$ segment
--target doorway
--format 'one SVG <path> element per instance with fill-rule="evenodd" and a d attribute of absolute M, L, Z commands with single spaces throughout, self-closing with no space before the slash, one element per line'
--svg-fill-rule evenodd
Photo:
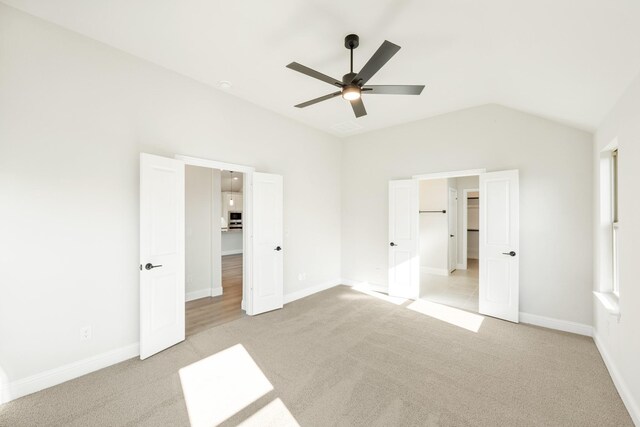
<path fill-rule="evenodd" d="M 478 219 L 479 205 L 478 176 L 470 176 L 423 180 L 419 181 L 420 231 L 420 298 L 434 302 L 473 312 L 478 312 L 479 286 L 479 272 L 477 254 L 479 231 Z M 475 196 L 470 207 L 468 199 L 470 193 Z M 469 253 L 475 258 L 469 260 Z M 467 246 L 472 245 L 471 252 Z"/>
<path fill-rule="evenodd" d="M 417 175 L 411 179 L 393 180 L 389 182 L 389 206 L 388 283 L 389 295 L 409 299 L 419 299 L 426 294 L 431 298 L 436 294 L 446 297 L 448 306 L 464 302 L 465 308 L 487 315 L 515 322 L 519 320 L 519 174 L 517 170 L 486 172 L 483 168 L 474 170 Z M 457 196 L 472 188 L 458 190 L 458 180 L 465 181 L 476 176 L 478 208 L 478 250 L 479 256 L 477 273 L 468 270 L 476 262 L 467 260 L 469 234 L 477 231 L 467 230 L 468 205 L 463 211 L 458 204 L 466 202 Z M 455 300 L 450 295 L 456 290 L 463 295 Z M 454 269 L 452 263 L 453 256 L 456 252 L 458 258 Z M 460 221 L 457 212 L 462 212 L 462 227 Z M 457 280 L 449 281 L 451 275 Z M 458 199 L 454 205 L 453 197 Z"/>
<path fill-rule="evenodd" d="M 251 167 L 178 155 L 174 159 L 141 152 L 140 157 L 140 358 L 145 359 L 185 339 L 185 302 L 187 298 L 186 255 L 185 247 L 187 222 L 185 217 L 186 207 L 185 171 L 187 166 L 197 166 L 206 169 L 203 174 L 216 170 L 238 171 L 243 173 L 242 252 L 242 266 L 236 265 L 235 271 L 241 270 L 241 309 L 251 316 L 282 308 L 284 300 L 283 289 L 283 253 L 286 248 L 283 244 L 283 180 L 281 175 L 255 172 Z M 209 192 L 203 200 L 209 200 L 210 208 L 204 222 L 210 224 L 208 232 L 202 233 L 191 230 L 191 237 L 204 237 L 204 248 L 199 255 L 219 266 L 201 269 L 202 275 L 211 286 L 198 291 L 213 298 L 218 293 L 225 294 L 222 285 L 221 231 L 222 221 L 221 214 L 210 214 L 217 205 L 222 212 L 221 205 L 212 200 L 222 200 Z M 213 255 L 212 247 L 220 247 L 220 257 Z M 232 222 L 237 225 L 237 215 L 230 215 Z M 212 244 L 207 249 L 206 240 L 210 236 Z M 197 197 L 195 202 L 207 204 Z M 234 190 L 234 205 L 237 197 Z M 196 277 L 192 276 L 188 279 L 194 281 Z"/>
<path fill-rule="evenodd" d="M 185 315 L 185 334 L 189 336 L 215 326 L 235 320 L 246 315 L 242 309 L 243 287 L 244 241 L 243 237 L 244 177 L 243 172 L 190 165 L 185 165 L 185 172 Z"/>

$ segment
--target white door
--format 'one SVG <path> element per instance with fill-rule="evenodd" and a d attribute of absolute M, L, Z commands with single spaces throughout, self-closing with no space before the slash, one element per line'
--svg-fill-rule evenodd
<path fill-rule="evenodd" d="M 185 187 L 183 162 L 177 160 L 141 153 L 140 158 L 140 358 L 144 359 L 185 339 L 185 266 L 184 231 Z"/>
<path fill-rule="evenodd" d="M 252 200 L 253 222 L 252 220 L 253 250 L 252 260 L 253 264 L 250 307 L 248 314 L 258 314 L 283 307 L 283 253 L 287 248 L 283 248 L 283 176 L 263 173 L 253 173 Z"/>
<path fill-rule="evenodd" d="M 449 188 L 448 201 L 448 213 L 447 217 L 448 221 L 448 269 L 450 273 L 456 270 L 457 264 L 457 190 L 453 188 Z"/>
<path fill-rule="evenodd" d="M 419 246 L 419 217 L 418 180 L 397 180 L 389 182 L 389 246 L 388 250 L 389 264 L 388 276 L 389 286 L 389 295 L 404 298 L 417 299 L 419 295 L 419 256 L 418 252 Z"/>
<path fill-rule="evenodd" d="M 480 185 L 480 229 L 479 236 L 480 240 L 479 249 L 479 309 L 480 313 L 514 322 L 519 322 L 519 182 L 517 170 L 481 174 L 479 179 Z"/>

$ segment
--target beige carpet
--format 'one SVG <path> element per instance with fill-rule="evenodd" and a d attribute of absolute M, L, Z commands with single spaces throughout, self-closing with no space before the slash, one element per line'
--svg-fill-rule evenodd
<path fill-rule="evenodd" d="M 445 426 L 632 426 L 631 422 L 591 338 L 485 318 L 477 333 L 453 325 L 407 308 L 407 304 L 395 305 L 344 287 L 338 287 L 287 305 L 284 309 L 252 318 L 246 317 L 192 336 L 186 341 L 143 362 L 133 359 L 44 391 L 23 398 L 0 407 L 0 426 L 64 425 L 69 426 L 123 425 L 174 426 L 190 425 L 178 370 L 202 359 L 213 360 L 227 348 L 244 348 L 257 367 L 242 371 L 245 376 L 254 370 L 262 372 L 273 389 L 258 397 L 226 421 L 228 425 L 246 424 L 255 425 L 298 423 L 303 426 L 351 425 L 382 426 L 440 425 Z M 202 380 L 202 392 L 216 386 L 216 382 Z M 191 399 L 201 397 L 191 389 Z M 239 386 L 251 383 L 244 377 Z M 244 392 L 251 393 L 250 387 L 244 387 Z"/>

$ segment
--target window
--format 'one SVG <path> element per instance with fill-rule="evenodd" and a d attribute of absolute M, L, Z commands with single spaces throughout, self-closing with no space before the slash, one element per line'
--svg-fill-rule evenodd
<path fill-rule="evenodd" d="M 618 264 L 619 254 L 619 224 L 618 181 L 618 162 L 619 154 L 617 148 L 611 152 L 611 177 L 612 213 L 612 221 L 611 225 L 612 235 L 612 270 L 613 276 L 612 285 L 612 290 L 615 295 L 619 297 L 619 268 Z"/>
<path fill-rule="evenodd" d="M 593 293 L 604 309 L 613 315 L 620 316 L 620 308 L 619 304 L 620 292 L 619 259 L 620 237 L 621 230 L 619 223 L 620 216 L 619 189 L 619 158 L 618 141 L 615 139 L 600 152 L 599 159 L 600 182 L 599 187 L 599 212 L 597 224 L 598 228 L 597 238 L 598 242 L 597 248 L 599 264 L 597 282 L 598 280 L 597 290 Z"/>

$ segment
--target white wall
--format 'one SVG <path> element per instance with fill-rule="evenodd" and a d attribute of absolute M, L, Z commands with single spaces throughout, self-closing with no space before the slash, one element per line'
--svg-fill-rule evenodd
<path fill-rule="evenodd" d="M 171 157 L 180 154 L 254 166 L 259 171 L 284 175 L 284 289 L 287 294 L 336 282 L 340 275 L 340 173 L 341 143 L 336 139 L 177 74 L 0 4 L 0 237 L 0 370 L 9 382 L 139 342 L 139 152 L 147 152 Z M 93 339 L 80 342 L 80 327 L 92 325 Z M 305 273 L 306 281 L 298 281 L 299 273 Z"/>
<path fill-rule="evenodd" d="M 222 256 L 227 255 L 243 253 L 243 230 L 230 230 L 221 232 L 222 242 Z"/>
<path fill-rule="evenodd" d="M 448 229 L 447 214 L 439 213 L 423 213 L 419 214 L 420 224 L 420 266 L 428 272 L 439 274 L 448 274 Z M 434 180 L 424 180 L 419 182 L 419 211 L 435 210 L 440 211 L 448 209 L 448 179 L 436 179 Z"/>
<path fill-rule="evenodd" d="M 639 194 L 640 180 L 640 98 L 640 74 L 612 111 L 608 114 L 595 135 L 594 152 L 594 175 L 600 176 L 600 152 L 616 138 L 619 149 L 619 222 L 620 226 L 619 249 L 620 318 L 609 314 L 598 300 L 594 300 L 594 336 L 622 397 L 636 424 L 640 425 L 640 342 L 640 289 L 637 270 L 638 258 L 638 242 L 640 242 L 640 199 Z M 593 186 L 595 199 L 593 210 L 595 219 L 594 228 L 596 243 L 594 253 L 594 289 L 599 290 L 608 286 L 606 282 L 610 276 L 608 266 L 610 251 L 609 231 L 606 215 L 601 213 L 599 207 L 599 183 L 596 179 Z"/>
<path fill-rule="evenodd" d="M 214 238 L 214 233 L 219 233 L 219 215 L 215 215 L 215 211 L 220 211 L 220 204 L 213 201 L 220 201 L 220 171 L 208 168 L 193 166 L 185 166 L 185 249 L 186 295 L 189 300 L 211 295 L 211 289 L 220 287 L 220 277 L 219 263 L 214 263 L 215 258 L 220 256 L 220 245 L 219 240 Z M 218 185 L 214 187 L 214 180 Z"/>
<path fill-rule="evenodd" d="M 523 312 L 591 325 L 592 251 L 592 135 L 554 122 L 496 105 L 486 105 L 357 136 L 346 139 L 343 154 L 343 238 L 342 242 L 343 278 L 386 286 L 388 262 L 388 180 L 410 177 L 415 174 L 483 168 L 494 170 L 520 169 L 520 308 Z"/>

